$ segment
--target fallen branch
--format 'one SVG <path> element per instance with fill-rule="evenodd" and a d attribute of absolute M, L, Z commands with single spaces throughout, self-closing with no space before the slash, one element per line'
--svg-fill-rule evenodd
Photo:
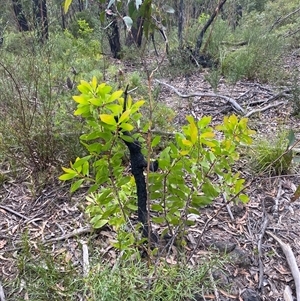
<path fill-rule="evenodd" d="M 251 111 L 246 114 L 245 113 L 245 117 L 249 117 L 254 114 L 256 113 L 265 111 L 273 107 L 278 107 L 276 106 L 282 105 L 287 103 L 287 101 L 283 101 L 273 104 L 271 104 L 265 107 L 257 109 L 255 109 Z"/>
<path fill-rule="evenodd" d="M 46 244 L 63 240 L 65 240 L 72 237 L 81 235 L 83 234 L 92 233 L 93 229 L 91 226 L 88 226 L 84 227 L 77 229 L 72 232 L 62 236 L 43 241 L 43 244 Z"/>
<path fill-rule="evenodd" d="M 294 279 L 296 291 L 297 301 L 300 301 L 300 274 L 295 257 L 293 253 L 289 244 L 285 244 L 282 240 L 272 233 L 273 232 L 266 231 L 267 234 L 271 236 L 279 243 L 281 248 L 285 255 L 293 277 Z"/>
<path fill-rule="evenodd" d="M 179 97 L 184 98 L 197 97 L 195 96 L 202 97 L 206 97 L 219 98 L 223 99 L 231 104 L 231 105 L 236 112 L 242 115 L 245 115 L 245 111 L 244 110 L 233 98 L 226 96 L 214 93 L 204 93 L 196 92 L 189 94 L 183 94 L 179 92 L 176 88 L 168 84 L 156 79 L 155 81 L 160 84 L 168 87 L 176 93 Z"/>

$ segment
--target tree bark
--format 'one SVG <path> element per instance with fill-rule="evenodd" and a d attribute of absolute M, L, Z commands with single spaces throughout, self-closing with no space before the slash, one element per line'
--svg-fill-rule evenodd
<path fill-rule="evenodd" d="M 18 25 L 18 29 L 20 32 L 25 31 L 29 31 L 29 26 L 26 18 L 23 12 L 22 4 L 21 4 L 19 0 L 12 0 L 13 8 L 16 19 Z"/>
<path fill-rule="evenodd" d="M 183 31 L 184 15 L 183 17 L 184 9 L 184 0 L 180 0 L 178 10 L 178 32 L 179 48 L 182 49 L 183 42 L 183 38 L 182 35 Z"/>
<path fill-rule="evenodd" d="M 202 45 L 204 35 L 206 31 L 213 22 L 216 17 L 223 6 L 226 2 L 228 0 L 220 0 L 217 7 L 211 15 L 209 19 L 206 24 L 205 24 L 198 37 L 194 51 L 193 55 L 197 56 L 199 55 L 200 49 Z"/>
<path fill-rule="evenodd" d="M 106 31 L 109 41 L 110 48 L 112 53 L 114 59 L 115 58 L 120 59 L 121 57 L 120 52 L 121 54 L 121 49 L 120 36 L 119 29 L 116 16 L 111 15 L 107 15 L 108 19 L 112 20 L 111 24 L 110 25 L 107 29 Z"/>

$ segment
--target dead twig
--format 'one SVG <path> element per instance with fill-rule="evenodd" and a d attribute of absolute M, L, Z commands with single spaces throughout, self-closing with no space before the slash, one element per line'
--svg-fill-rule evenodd
<path fill-rule="evenodd" d="M 258 288 L 261 289 L 262 289 L 263 285 L 263 281 L 264 269 L 262 258 L 263 257 L 262 246 L 262 240 L 266 231 L 269 221 L 269 220 L 264 208 L 263 222 L 260 234 L 259 235 L 258 242 L 258 246 L 259 264 L 259 283 Z"/>
<path fill-rule="evenodd" d="M 44 240 L 43 243 L 46 244 L 63 240 L 65 240 L 72 237 L 81 235 L 83 234 L 92 233 L 93 229 L 91 226 L 88 226 L 84 227 L 77 229 L 72 232 L 59 237 L 53 238 L 48 240 Z"/>
<path fill-rule="evenodd" d="M 213 287 L 214 291 L 215 299 L 216 301 L 220 301 L 220 298 L 219 293 L 217 289 L 216 283 L 211 270 L 208 271 L 209 275 L 210 281 Z"/>
<path fill-rule="evenodd" d="M 292 250 L 291 249 L 290 245 L 285 243 L 279 238 L 271 232 L 270 231 L 266 231 L 266 233 L 274 238 L 279 244 L 286 257 L 288 265 L 289 265 L 292 275 L 294 279 L 296 291 L 297 301 L 300 301 L 300 274 L 295 257 Z"/>
<path fill-rule="evenodd" d="M 88 247 L 86 243 L 87 242 L 81 241 L 82 247 L 83 264 L 83 275 L 86 277 L 88 275 L 89 271 L 89 254 Z"/>
<path fill-rule="evenodd" d="M 197 97 L 195 96 L 201 97 L 205 97 L 218 98 L 223 99 L 230 103 L 234 110 L 238 113 L 242 115 L 245 115 L 245 112 L 243 108 L 232 98 L 227 96 L 214 93 L 206 93 L 196 92 L 189 94 L 183 94 L 179 92 L 176 88 L 168 84 L 156 79 L 155 81 L 160 84 L 168 87 L 176 93 L 179 97 L 184 98 Z"/>
<path fill-rule="evenodd" d="M 33 219 L 27 217 L 22 214 L 21 214 L 18 212 L 8 207 L 1 205 L 0 204 L 0 208 L 15 215 L 20 218 L 21 218 L 25 220 L 25 222 L 29 222 L 33 224 L 38 227 L 38 223 L 37 225 L 34 221 L 30 221 Z"/>
<path fill-rule="evenodd" d="M 249 117 L 254 114 L 257 113 L 265 111 L 273 107 L 278 107 L 276 106 L 287 104 L 288 101 L 282 101 L 280 102 L 276 102 L 278 103 L 268 105 L 268 106 L 257 109 L 252 110 L 244 115 L 246 116 L 244 117 Z"/>
<path fill-rule="evenodd" d="M 0 284 L 0 301 L 5 301 L 5 295 L 4 290 L 1 284 L 1 281 Z"/>
<path fill-rule="evenodd" d="M 282 182 L 280 178 L 279 181 L 279 187 L 276 198 L 275 198 L 274 213 L 273 211 L 274 215 L 278 216 L 279 206 L 279 201 L 283 193 L 282 190 Z"/>

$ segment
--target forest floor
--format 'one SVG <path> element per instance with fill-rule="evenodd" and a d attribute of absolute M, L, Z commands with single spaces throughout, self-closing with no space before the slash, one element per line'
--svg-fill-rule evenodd
<path fill-rule="evenodd" d="M 247 190 L 250 200 L 246 205 L 224 205 L 224 201 L 218 199 L 213 205 L 202 209 L 200 216 L 195 216 L 196 225 L 189 228 L 187 236 L 187 252 L 197 247 L 190 264 L 196 264 L 198 260 L 212 252 L 221 253 L 227 252 L 230 259 L 223 272 L 214 271 L 213 276 L 217 283 L 214 293 L 199 297 L 198 300 L 235 300 L 254 301 L 258 300 L 273 301 L 283 300 L 284 291 L 288 285 L 295 297 L 295 285 L 291 270 L 281 246 L 273 235 L 281 239 L 284 243 L 289 244 L 296 259 L 298 267 L 300 267 L 300 199 L 293 200 L 294 192 L 300 184 L 300 168 L 295 165 L 289 174 L 284 176 L 263 176 L 257 177 L 251 173 L 245 162 L 240 161 L 239 171 L 250 185 Z M 17 274 L 16 255 L 24 246 L 22 242 L 26 233 L 38 261 L 38 247 L 39 242 L 52 247 L 53 257 L 65 252 L 70 261 L 80 267 L 82 262 L 82 242 L 92 243 L 92 249 L 97 248 L 104 258 L 113 263 L 116 259 L 116 253 L 109 243 L 116 235 L 107 228 L 93 232 L 84 213 L 84 192 L 70 196 L 68 186 L 54 179 L 34 194 L 33 187 L 33 175 L 25 170 L 19 177 L 5 182 L 0 188 L 0 276 L 4 279 L 13 279 Z M 264 111 L 254 113 L 249 115 L 249 124 L 259 135 L 270 139 L 277 135 L 279 130 L 283 128 L 294 130 L 298 139 L 300 135 L 299 125 L 300 120 L 292 116 L 292 109 L 285 96 L 277 93 L 283 90 L 267 85 L 253 82 L 241 81 L 232 86 L 221 79 L 217 93 L 232 98 L 245 109 L 246 113 L 270 105 L 276 105 Z M 223 99 L 215 97 L 199 96 L 187 98 L 180 97 L 169 87 L 163 85 L 159 101 L 167 103 L 177 112 L 175 123 L 179 125 L 185 122 L 185 115 L 192 115 L 197 118 L 207 115 L 212 115 L 214 122 L 222 121 L 224 116 L 234 112 L 231 105 Z M 171 85 L 183 94 L 190 94 L 194 92 L 212 93 L 212 89 L 204 78 L 206 70 L 184 78 L 179 76 L 172 79 L 162 81 Z M 295 56 L 289 59 L 286 67 L 300 65 L 300 58 Z M 176 263 L 176 251 L 170 261 Z"/>

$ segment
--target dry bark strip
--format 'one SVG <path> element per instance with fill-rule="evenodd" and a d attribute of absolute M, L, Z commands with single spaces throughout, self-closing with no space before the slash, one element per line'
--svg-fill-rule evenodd
<path fill-rule="evenodd" d="M 295 257 L 293 253 L 289 244 L 286 244 L 279 238 L 271 232 L 270 231 L 266 231 L 267 234 L 271 236 L 279 243 L 281 248 L 285 255 L 289 266 L 291 270 L 292 275 L 294 279 L 296 290 L 297 301 L 300 301 L 300 274 Z"/>

